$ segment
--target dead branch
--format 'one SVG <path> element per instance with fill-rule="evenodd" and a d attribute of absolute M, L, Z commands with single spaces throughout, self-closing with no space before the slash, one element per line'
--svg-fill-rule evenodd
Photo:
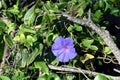
<path fill-rule="evenodd" d="M 114 76 L 108 75 L 101 73 L 90 71 L 78 68 L 74 67 L 67 67 L 63 66 L 65 67 L 61 66 L 58 66 L 48 65 L 49 68 L 53 70 L 63 71 L 67 72 L 76 73 L 83 73 L 89 75 L 94 76 L 98 74 L 101 74 L 107 77 L 111 77 L 116 80 L 120 80 L 120 76 Z"/>
<path fill-rule="evenodd" d="M 105 42 L 108 47 L 110 47 L 110 48 L 118 62 L 120 65 L 120 51 L 112 39 L 108 31 L 106 30 L 104 30 L 97 26 L 92 20 L 84 18 L 85 19 L 81 19 L 75 18 L 75 17 L 65 13 L 62 13 L 62 16 L 66 17 L 69 21 L 71 21 L 80 25 L 83 25 L 88 27 L 95 31 L 96 33 L 100 35 Z"/>

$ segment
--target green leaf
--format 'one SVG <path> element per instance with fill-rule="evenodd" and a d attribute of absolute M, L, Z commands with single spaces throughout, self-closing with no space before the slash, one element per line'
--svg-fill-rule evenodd
<path fill-rule="evenodd" d="M 119 11 L 120 13 L 120 10 L 117 8 L 112 8 L 111 11 L 112 9 L 111 14 L 116 15 L 114 14 L 118 14 Z"/>
<path fill-rule="evenodd" d="M 74 25 L 74 29 L 77 31 L 82 31 L 82 26 L 75 24 Z"/>
<path fill-rule="evenodd" d="M 70 25 L 67 29 L 69 32 L 73 31 L 73 28 L 72 27 L 74 26 Z"/>
<path fill-rule="evenodd" d="M 99 36 L 96 37 L 100 44 L 103 45 L 104 45 L 104 43 L 103 39 Z"/>
<path fill-rule="evenodd" d="M 61 80 L 58 75 L 54 73 L 50 73 L 49 75 L 38 76 L 40 77 L 36 80 Z"/>
<path fill-rule="evenodd" d="M 103 52 L 106 54 L 110 54 L 112 52 L 110 48 L 109 47 L 105 47 Z"/>
<path fill-rule="evenodd" d="M 1 3 L 0 9 L 3 8 L 5 8 L 6 10 L 7 6 L 4 0 L 0 0 L 0 5 Z"/>
<path fill-rule="evenodd" d="M 98 60 L 97 63 L 100 67 L 101 66 L 103 65 L 102 61 Z"/>
<path fill-rule="evenodd" d="M 116 80 L 114 78 L 110 77 L 107 78 L 110 80 Z"/>
<path fill-rule="evenodd" d="M 20 31 L 20 34 L 25 32 L 30 33 L 36 34 L 35 33 L 37 32 L 25 26 L 22 26 L 21 24 L 20 28 L 19 33 Z"/>
<path fill-rule="evenodd" d="M 99 8 L 99 3 L 96 3 L 93 5 L 93 9 L 96 10 Z"/>
<path fill-rule="evenodd" d="M 99 6 L 100 8 L 104 8 L 105 5 L 104 0 L 99 0 Z"/>
<path fill-rule="evenodd" d="M 93 18 L 93 19 L 95 22 L 99 22 L 101 17 L 103 13 L 102 14 L 101 10 L 97 10 L 94 15 Z"/>
<path fill-rule="evenodd" d="M 19 40 L 24 43 L 25 41 L 25 35 L 24 34 L 20 34 L 20 35 L 19 39 L 17 36 L 18 40 Z"/>
<path fill-rule="evenodd" d="M 52 41 L 54 41 L 58 36 L 58 34 L 54 34 L 53 37 Z"/>
<path fill-rule="evenodd" d="M 28 53 L 27 49 L 23 49 L 21 55 L 22 59 L 21 62 L 21 66 L 19 67 L 25 67 L 27 64 L 28 57 Z"/>
<path fill-rule="evenodd" d="M 41 76 L 38 76 L 40 77 L 36 80 L 47 80 L 47 76 L 45 75 Z"/>
<path fill-rule="evenodd" d="M 32 35 L 27 35 L 26 44 L 27 42 L 27 44 L 32 46 L 34 44 L 32 43 L 36 41 L 36 38 L 31 36 Z"/>
<path fill-rule="evenodd" d="M 3 38 L 4 38 L 4 40 L 8 45 L 11 49 L 12 48 L 14 47 L 14 43 L 11 36 L 7 34 L 5 34 Z"/>
<path fill-rule="evenodd" d="M 47 12 L 58 12 L 58 6 L 54 4 L 51 3 L 51 1 L 46 1 L 46 4 L 43 6 L 43 10 Z"/>
<path fill-rule="evenodd" d="M 12 80 L 22 80 L 25 76 L 24 72 L 18 70 L 18 72 L 17 70 L 13 76 L 12 75 Z"/>
<path fill-rule="evenodd" d="M 40 56 L 42 56 L 43 46 L 43 44 L 41 42 L 39 45 L 39 52 Z"/>
<path fill-rule="evenodd" d="M 36 16 L 35 11 L 35 5 L 29 9 L 26 13 L 24 17 L 24 24 L 29 25 L 29 26 L 33 24 L 34 21 Z"/>
<path fill-rule="evenodd" d="M 22 57 L 22 54 L 19 52 L 16 53 L 16 55 L 15 55 L 15 60 L 18 66 L 20 66 L 21 67 L 22 66 L 22 59 L 23 57 Z M 23 49 L 24 50 L 24 49 Z M 25 62 L 25 61 L 24 61 Z M 26 63 L 25 64 L 26 64 Z"/>
<path fill-rule="evenodd" d="M 51 8 L 51 2 L 49 1 L 48 0 L 44 6 L 46 10 L 50 10 Z"/>
<path fill-rule="evenodd" d="M 107 80 L 109 79 L 101 74 L 97 74 L 94 79 L 95 80 Z"/>
<path fill-rule="evenodd" d="M 78 13 L 76 17 L 81 17 L 83 15 L 84 11 L 82 7 L 78 10 Z"/>
<path fill-rule="evenodd" d="M 42 21 L 45 25 L 45 23 L 49 23 L 49 25 L 52 21 L 56 19 L 56 17 L 54 13 L 48 13 L 50 14 L 46 13 L 43 17 Z"/>
<path fill-rule="evenodd" d="M 6 76 L 1 75 L 0 78 L 0 80 L 10 80 L 10 78 Z"/>
<path fill-rule="evenodd" d="M 56 58 L 50 63 L 53 65 L 58 65 L 59 63 L 59 62 L 58 58 Z"/>
<path fill-rule="evenodd" d="M 9 12 L 13 14 L 18 15 L 19 12 L 18 5 L 14 5 L 13 7 L 8 9 L 8 13 Z"/>
<path fill-rule="evenodd" d="M 67 80 L 74 80 L 75 76 L 76 75 L 70 74 L 66 76 Z"/>
<path fill-rule="evenodd" d="M 7 31 L 7 27 L 5 23 L 0 19 L 0 33 L 5 32 Z"/>
<path fill-rule="evenodd" d="M 103 13 L 102 14 L 101 10 L 98 10 L 96 11 L 94 16 L 98 18 L 100 18 Z"/>
<path fill-rule="evenodd" d="M 93 45 L 92 46 L 91 44 L 90 49 L 96 51 L 98 50 L 98 47 Z"/>
<path fill-rule="evenodd" d="M 53 36 L 53 33 L 52 32 L 48 32 L 46 36 L 46 41 L 47 45 L 51 45 L 52 40 Z"/>
<path fill-rule="evenodd" d="M 20 37 L 19 36 L 15 36 L 13 40 L 16 41 L 20 42 L 18 41 L 20 41 Z"/>
<path fill-rule="evenodd" d="M 94 55 L 86 53 L 85 55 L 87 59 L 93 59 L 94 57 Z"/>
<path fill-rule="evenodd" d="M 31 64 L 39 54 L 38 49 L 36 47 L 33 52 L 32 52 L 28 58 L 27 62 L 27 66 Z"/>
<path fill-rule="evenodd" d="M 106 2 L 105 4 L 106 6 L 105 7 L 105 11 L 106 11 L 112 6 L 110 4 Z"/>
<path fill-rule="evenodd" d="M 83 39 L 82 42 L 83 46 L 87 47 L 88 49 L 94 41 L 93 39 L 89 40 L 90 39 Z"/>
<path fill-rule="evenodd" d="M 0 1 L 0 10 L 2 7 L 2 1 Z"/>
<path fill-rule="evenodd" d="M 53 80 L 51 79 L 57 80 L 61 80 L 58 75 L 54 73 L 50 73 L 47 78 L 47 80 Z M 66 79 L 69 80 L 71 79 Z"/>
<path fill-rule="evenodd" d="M 34 62 L 35 68 L 38 68 L 43 72 L 47 74 L 49 74 L 49 70 L 48 67 L 45 62 L 41 61 L 42 62 Z"/>
<path fill-rule="evenodd" d="M 8 34 L 12 31 L 14 30 L 15 24 L 10 21 L 7 23 L 8 29 Z"/>

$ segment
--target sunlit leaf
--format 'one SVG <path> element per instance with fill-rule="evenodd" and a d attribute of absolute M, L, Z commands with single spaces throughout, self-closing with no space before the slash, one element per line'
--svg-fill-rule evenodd
<path fill-rule="evenodd" d="M 72 26 L 70 26 L 66 29 L 70 32 L 73 30 Z"/>
<path fill-rule="evenodd" d="M 99 18 L 101 18 L 103 13 L 102 12 L 101 10 L 97 10 L 94 15 L 93 17 L 93 21 L 98 22 L 102 19 Z"/>
<path fill-rule="evenodd" d="M 25 35 L 24 34 L 20 34 L 20 38 L 19 36 L 20 41 L 24 43 L 25 41 Z"/>
<path fill-rule="evenodd" d="M 105 5 L 104 0 L 99 0 L 99 7 L 104 8 Z"/>
<path fill-rule="evenodd" d="M 16 70 L 14 77 L 13 75 L 12 80 L 19 80 L 17 79 L 22 80 L 24 78 L 25 80 L 25 76 L 24 72 L 23 72 L 19 70 L 17 72 Z M 28 77 L 26 79 L 30 77 L 28 75 Z"/>
<path fill-rule="evenodd" d="M 20 33 L 25 33 L 23 32 L 32 33 L 34 34 L 36 31 L 33 30 L 25 26 L 22 26 L 21 24 L 20 29 Z"/>
<path fill-rule="evenodd" d="M 77 16 L 81 17 L 83 15 L 84 11 L 82 7 L 78 10 L 78 13 L 76 17 L 79 17 Z"/>
<path fill-rule="evenodd" d="M 52 39 L 54 34 L 52 32 L 48 32 L 48 34 L 46 36 L 46 43 L 49 45 L 51 45 Z"/>
<path fill-rule="evenodd" d="M 10 80 L 10 78 L 6 76 L 2 76 L 1 74 L 0 79 L 1 80 Z"/>
<path fill-rule="evenodd" d="M 82 26 L 75 24 L 73 25 L 75 26 L 73 26 L 76 31 L 82 31 Z"/>
<path fill-rule="evenodd" d="M 36 47 L 33 52 L 32 52 L 28 58 L 27 63 L 27 65 L 31 64 L 39 54 L 38 49 Z"/>
<path fill-rule="evenodd" d="M 97 74 L 94 79 L 95 80 L 108 80 L 108 78 L 101 74 Z"/>
<path fill-rule="evenodd" d="M 18 0 L 15 2 L 17 3 L 12 6 L 14 7 L 10 7 L 8 10 L 8 12 L 9 12 L 16 15 L 19 13 L 18 5 L 19 1 Z"/>
<path fill-rule="evenodd" d="M 21 62 L 21 66 L 19 67 L 25 67 L 27 64 L 28 57 L 28 53 L 27 49 L 23 49 L 21 55 L 22 59 Z"/>
<path fill-rule="evenodd" d="M 32 25 L 35 19 L 36 14 L 35 13 L 35 5 L 29 9 L 26 13 L 24 17 L 24 22 L 25 24 L 30 26 L 31 25 Z"/>
<path fill-rule="evenodd" d="M 20 37 L 19 36 L 15 36 L 13 40 L 16 41 L 20 42 L 18 41 L 20 41 Z"/>
<path fill-rule="evenodd" d="M 87 58 L 92 59 L 95 57 L 91 54 L 85 54 Z"/>
<path fill-rule="evenodd" d="M 39 76 L 37 80 L 47 80 L 47 76 L 45 75 L 41 76 Z"/>
<path fill-rule="evenodd" d="M 110 48 L 109 47 L 105 47 L 103 52 L 106 54 L 110 54 L 112 52 Z"/>
<path fill-rule="evenodd" d="M 94 41 L 93 39 L 89 40 L 90 39 L 83 39 L 82 42 L 83 46 L 84 46 L 89 48 Z"/>
<path fill-rule="evenodd" d="M 8 34 L 12 31 L 14 30 L 15 26 L 15 24 L 9 21 L 7 24 L 8 28 Z"/>
<path fill-rule="evenodd" d="M 50 63 L 53 65 L 58 65 L 59 63 L 59 62 L 58 58 L 56 58 Z"/>
<path fill-rule="evenodd" d="M 31 45 L 32 47 L 33 43 L 34 41 L 35 43 L 36 39 L 36 38 L 30 35 L 27 35 L 26 40 L 26 44 Z"/>
<path fill-rule="evenodd" d="M 45 62 L 41 61 L 42 62 L 35 62 L 34 64 L 36 69 L 37 68 L 38 68 L 43 72 L 47 74 L 49 74 L 49 70 L 48 67 Z"/>
<path fill-rule="evenodd" d="M 5 32 L 7 31 L 7 27 L 5 23 L 0 19 L 0 33 Z"/>
<path fill-rule="evenodd" d="M 94 45 L 92 45 L 91 44 L 90 49 L 96 51 L 98 50 L 98 47 Z"/>
<path fill-rule="evenodd" d="M 43 48 L 43 44 L 41 44 L 43 43 L 39 44 L 39 52 L 40 56 L 42 56 Z"/>
<path fill-rule="evenodd" d="M 59 76 L 58 75 L 54 73 L 50 73 L 47 78 L 47 80 L 51 80 L 52 79 L 57 80 L 61 80 Z"/>

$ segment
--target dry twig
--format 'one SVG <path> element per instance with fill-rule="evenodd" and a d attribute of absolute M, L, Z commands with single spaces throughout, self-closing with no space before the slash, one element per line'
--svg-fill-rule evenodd
<path fill-rule="evenodd" d="M 68 67 L 58 66 L 48 65 L 49 68 L 53 70 L 63 71 L 67 72 L 78 73 L 82 73 L 87 74 L 93 76 L 98 75 L 96 74 L 100 74 L 101 73 L 95 72 L 94 72 L 82 69 L 73 67 Z M 107 77 L 111 77 L 116 80 L 120 80 L 120 76 L 114 76 L 103 74 L 101 75 L 103 75 Z"/>

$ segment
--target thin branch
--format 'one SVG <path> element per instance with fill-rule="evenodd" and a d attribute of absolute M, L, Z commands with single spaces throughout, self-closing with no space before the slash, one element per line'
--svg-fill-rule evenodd
<path fill-rule="evenodd" d="M 102 37 L 108 47 L 110 47 L 110 48 L 118 62 L 120 65 L 120 51 L 110 36 L 109 32 L 106 30 L 101 29 L 101 28 L 96 25 L 94 25 L 96 24 L 92 22 L 94 21 L 84 18 L 86 19 L 79 19 L 72 16 L 68 14 L 64 13 L 62 13 L 62 16 L 66 17 L 69 21 L 71 21 L 80 25 L 83 25 L 88 27 L 92 29 L 93 30 Z"/>
<path fill-rule="evenodd" d="M 82 73 L 87 74 L 93 76 L 98 75 L 96 74 L 101 74 L 107 77 L 111 77 L 116 80 L 120 80 L 120 76 L 113 76 L 100 73 L 86 70 L 74 67 L 68 67 L 58 66 L 48 65 L 49 68 L 53 70 L 63 71 L 67 72 L 78 73 Z"/>
<path fill-rule="evenodd" d="M 120 70 L 114 68 L 113 70 L 118 73 L 120 73 Z"/>

